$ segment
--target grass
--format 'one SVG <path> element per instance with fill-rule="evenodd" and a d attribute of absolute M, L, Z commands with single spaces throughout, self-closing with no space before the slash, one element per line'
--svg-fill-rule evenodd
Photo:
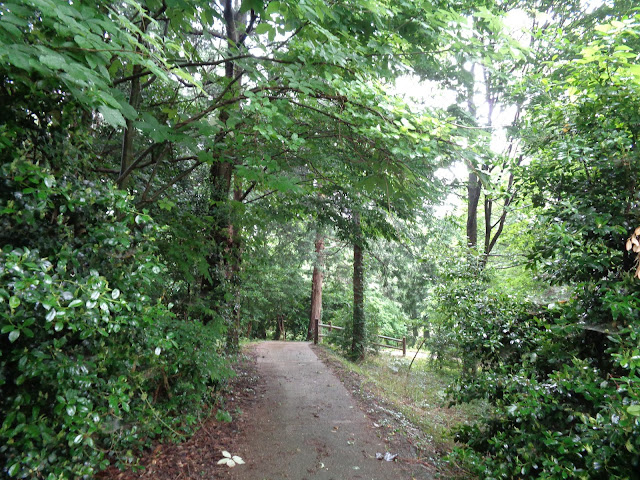
<path fill-rule="evenodd" d="M 357 364 L 352 363 L 332 352 L 332 357 L 346 370 L 356 374 L 360 380 L 360 396 L 365 399 L 378 398 L 388 410 L 394 413 L 394 422 L 399 433 L 413 437 L 413 444 L 419 455 L 435 464 L 442 464 L 442 459 L 454 446 L 454 429 L 461 424 L 472 422 L 479 416 L 483 408 L 482 404 L 469 404 L 450 406 L 446 390 L 459 374 L 457 364 L 444 365 L 437 367 L 427 358 L 416 358 L 410 370 L 409 366 L 415 352 L 407 351 L 407 358 L 383 352 L 369 355 L 365 360 Z M 415 429 L 419 430 L 417 435 Z"/>

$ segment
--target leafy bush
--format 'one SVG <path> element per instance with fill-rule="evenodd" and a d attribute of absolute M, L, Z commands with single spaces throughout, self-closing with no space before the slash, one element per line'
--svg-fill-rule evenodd
<path fill-rule="evenodd" d="M 614 283 L 603 279 L 598 287 L 583 284 L 571 300 L 549 308 L 526 303 L 489 290 L 485 277 L 461 274 L 446 288 L 440 290 L 438 313 L 448 316 L 456 353 L 464 364 L 461 378 L 450 387 L 449 394 L 453 404 L 478 400 L 488 402 L 491 410 L 475 424 L 462 427 L 456 437 L 467 447 L 457 449 L 454 455 L 480 478 L 524 478 L 632 478 L 639 464 L 640 403 L 637 369 L 638 339 L 637 322 L 632 318 L 640 308 L 640 304 L 629 293 L 638 289 L 627 274 Z M 629 326 L 619 331 L 606 329 L 600 323 L 611 316 L 612 311 L 623 311 L 628 315 L 617 318 Z"/>
<path fill-rule="evenodd" d="M 458 402 L 483 397 L 493 406 L 489 416 L 461 432 L 460 439 L 470 447 L 457 452 L 481 478 L 606 479 L 640 479 L 640 378 L 637 371 L 640 355 L 640 285 L 635 277 L 637 257 L 624 249 L 626 237 L 639 225 L 637 192 L 639 165 L 637 143 L 640 133 L 637 103 L 640 85 L 631 72 L 635 67 L 627 56 L 613 54 L 638 43 L 638 17 L 596 27 L 593 40 L 573 63 L 560 62 L 543 83 L 547 90 L 532 105 L 528 122 L 526 151 L 531 160 L 521 173 L 522 190 L 527 192 L 537 211 L 537 235 L 529 257 L 539 274 L 551 284 L 567 288 L 572 295 L 558 306 L 538 308 L 540 314 L 512 316 L 520 346 L 505 362 L 497 361 L 490 347 L 495 336 L 495 324 L 504 325 L 502 309 L 476 326 L 472 320 L 462 331 L 483 340 L 488 348 L 475 349 L 476 360 L 485 366 L 477 375 L 465 375 L 454 394 Z"/>
<path fill-rule="evenodd" d="M 604 368 L 602 362 L 587 355 L 580 358 L 576 355 L 589 341 L 592 332 L 574 324 L 566 323 L 566 312 L 557 312 L 550 323 L 535 316 L 518 323 L 536 325 L 509 362 L 497 362 L 489 350 L 479 357 L 487 360 L 485 369 L 474 375 L 465 375 L 450 393 L 455 402 L 464 402 L 476 399 L 488 400 L 492 407 L 488 415 L 475 425 L 463 427 L 457 437 L 472 449 L 457 450 L 457 455 L 465 460 L 475 473 L 483 478 L 594 478 L 637 478 L 629 475 L 638 469 L 640 446 L 640 412 L 636 364 L 630 355 L 615 355 L 602 360 L 618 359 L 612 364 Z M 620 336 L 610 337 L 622 343 L 638 335 L 630 330 Z"/>
<path fill-rule="evenodd" d="M 178 322 L 167 306 L 162 304 L 164 266 L 155 252 L 154 239 L 159 230 L 147 214 L 135 210 L 126 194 L 105 184 L 69 177 L 55 177 L 49 169 L 22 159 L 3 166 L 4 179 L 0 207 L 4 235 L 0 261 L 0 408 L 4 419 L 0 428 L 0 456 L 4 475 L 21 478 L 86 478 L 113 460 L 132 461 L 132 450 L 154 437 L 186 427 L 195 417 L 210 391 L 208 387 L 226 376 L 222 358 L 214 354 L 221 333 L 195 322 Z"/>
<path fill-rule="evenodd" d="M 367 319 L 368 328 L 372 330 L 374 334 L 384 335 L 396 338 L 401 338 L 407 335 L 407 330 L 406 326 L 409 320 L 402 310 L 401 305 L 397 302 L 389 299 L 381 294 L 376 290 L 372 290 L 367 296 L 365 300 L 365 312 Z"/>

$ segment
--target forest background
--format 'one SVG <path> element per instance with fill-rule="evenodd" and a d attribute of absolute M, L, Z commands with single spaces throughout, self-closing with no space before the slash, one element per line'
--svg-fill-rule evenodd
<path fill-rule="evenodd" d="M 640 439 L 639 225 L 640 17 L 631 0 L 601 2 L 521 0 L 402 1 L 126 0 L 120 1 L 7 0 L 0 3 L 0 333 L 0 469 L 8 478 L 88 478 L 111 463 L 125 465 L 154 440 L 193 429 L 226 377 L 241 337 L 306 339 L 314 317 L 346 327 L 347 336 L 335 340 L 355 361 L 368 353 L 370 335 L 408 336 L 410 343 L 423 342 L 435 359 L 457 365 L 460 380 L 450 388 L 457 402 L 481 400 L 490 405 L 485 416 L 459 432 L 458 458 L 480 478 L 638 478 Z M 399 77 L 414 84 L 415 99 L 392 92 Z M 466 168 L 464 180 L 444 173 L 455 165 Z M 442 209 L 441 204 L 455 196 L 457 208 Z"/>

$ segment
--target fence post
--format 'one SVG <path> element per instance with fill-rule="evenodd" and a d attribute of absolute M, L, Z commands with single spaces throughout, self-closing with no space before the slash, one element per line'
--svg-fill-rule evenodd
<path fill-rule="evenodd" d="M 314 322 L 314 344 L 316 345 L 318 344 L 319 334 L 319 320 L 317 317 Z"/>
<path fill-rule="evenodd" d="M 403 337 L 402 340 L 402 344 L 403 356 L 406 356 L 406 337 Z"/>

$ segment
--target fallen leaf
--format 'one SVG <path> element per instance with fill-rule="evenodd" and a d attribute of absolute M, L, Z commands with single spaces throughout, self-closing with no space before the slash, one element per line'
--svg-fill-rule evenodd
<path fill-rule="evenodd" d="M 398 454 L 392 454 L 389 452 L 385 452 L 385 454 L 380 453 L 376 453 L 376 459 L 380 460 L 384 460 L 389 462 L 395 460 L 398 456 Z"/>

